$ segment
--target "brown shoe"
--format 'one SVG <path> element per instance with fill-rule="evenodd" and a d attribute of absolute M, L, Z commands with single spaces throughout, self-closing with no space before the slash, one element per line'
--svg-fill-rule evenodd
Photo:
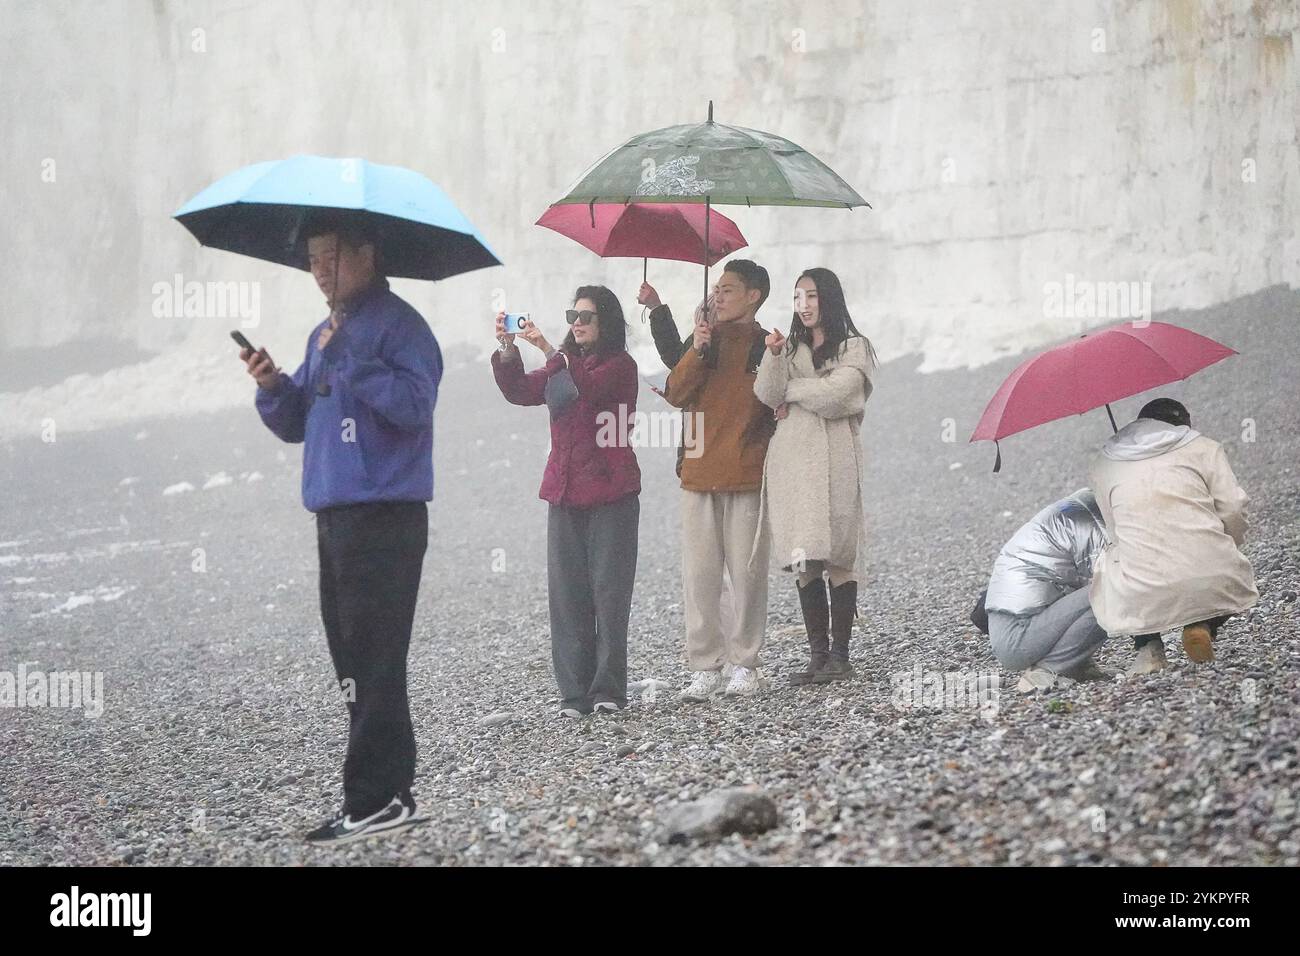
<path fill-rule="evenodd" d="M 1212 645 L 1212 639 L 1209 627 L 1204 623 L 1194 623 L 1184 627 L 1182 633 L 1183 646 L 1189 658 L 1196 663 L 1204 663 L 1214 660 L 1215 656 Z"/>

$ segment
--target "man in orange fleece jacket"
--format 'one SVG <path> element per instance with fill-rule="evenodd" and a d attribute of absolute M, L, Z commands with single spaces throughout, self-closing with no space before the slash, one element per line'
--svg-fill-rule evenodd
<path fill-rule="evenodd" d="M 771 290 L 767 271 L 750 260 L 731 260 L 714 286 L 715 325 L 700 320 L 668 379 L 665 398 L 686 413 L 685 420 L 697 424 L 701 434 L 691 435 L 699 454 L 686 454 L 681 466 L 683 571 L 688 665 L 695 675 L 683 698 L 703 701 L 722 690 L 729 696 L 747 696 L 759 690 L 759 657 L 765 633 L 768 590 L 768 541 L 760 532 L 759 510 L 764 458 L 774 425 L 771 411 L 756 398 L 753 388 L 767 333 L 754 318 Z M 724 567 L 730 573 L 735 611 L 733 627 L 723 634 L 720 607 Z"/>

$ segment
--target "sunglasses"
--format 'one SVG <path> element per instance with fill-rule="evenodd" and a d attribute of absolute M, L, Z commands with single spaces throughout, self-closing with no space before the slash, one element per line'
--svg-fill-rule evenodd
<path fill-rule="evenodd" d="M 566 310 L 565 314 L 567 323 L 571 325 L 577 324 L 585 326 L 591 324 L 597 320 L 597 312 L 586 310 L 581 311 L 571 310 Z"/>

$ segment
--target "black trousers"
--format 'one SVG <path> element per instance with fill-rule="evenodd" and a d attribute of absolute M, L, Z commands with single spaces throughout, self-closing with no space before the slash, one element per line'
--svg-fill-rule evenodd
<path fill-rule="evenodd" d="M 317 513 L 321 612 L 330 654 L 349 711 L 349 742 L 343 771 L 344 812 L 358 818 L 375 812 L 412 787 L 416 750 L 407 692 L 407 656 L 428 534 L 427 505 L 423 502 L 384 502 L 342 506 Z"/>

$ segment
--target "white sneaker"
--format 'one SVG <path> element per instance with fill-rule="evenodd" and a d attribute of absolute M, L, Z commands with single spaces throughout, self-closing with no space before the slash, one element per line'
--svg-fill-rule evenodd
<path fill-rule="evenodd" d="M 717 670 L 697 671 L 690 685 L 681 695 L 684 700 L 703 702 L 708 700 L 719 691 L 723 681 L 722 672 Z"/>
<path fill-rule="evenodd" d="M 593 713 L 617 713 L 621 708 L 615 702 L 609 701 L 596 702 L 593 708 Z"/>
<path fill-rule="evenodd" d="M 1046 668 L 1031 667 L 1022 672 L 1018 681 L 1016 691 L 1024 693 L 1033 693 L 1052 689 L 1057 684 L 1058 674 Z"/>
<path fill-rule="evenodd" d="M 1167 659 L 1165 655 L 1162 639 L 1158 639 L 1145 643 L 1141 649 L 1137 651 L 1134 661 L 1127 670 L 1126 675 L 1132 677 L 1153 673 L 1163 669 L 1167 667 Z"/>
<path fill-rule="evenodd" d="M 742 696 L 751 696 L 760 690 L 761 683 L 757 668 L 748 668 L 737 665 L 732 672 L 730 681 L 727 685 L 724 694 L 729 697 Z"/>

